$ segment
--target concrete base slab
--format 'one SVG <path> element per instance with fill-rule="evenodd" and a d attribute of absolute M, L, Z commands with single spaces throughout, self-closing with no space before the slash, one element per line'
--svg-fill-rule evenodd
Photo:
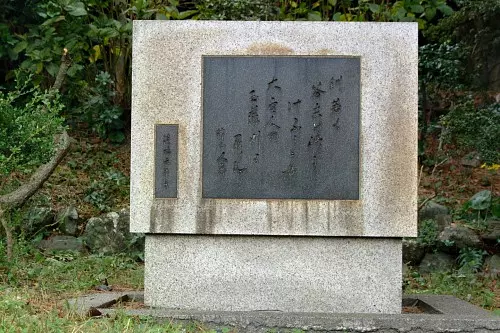
<path fill-rule="evenodd" d="M 154 235 L 146 235 L 145 258 L 145 305 L 156 307 L 208 311 L 264 311 L 350 313 L 399 313 L 401 309 L 401 266 L 402 250 L 401 239 L 391 238 L 370 239 L 366 238 L 286 237 Z"/>
<path fill-rule="evenodd" d="M 150 316 L 161 322 L 187 323 L 194 322 L 201 322 L 205 328 L 228 328 L 236 332 L 261 333 L 272 331 L 277 332 L 295 332 L 299 331 L 316 332 L 335 332 L 418 333 L 442 333 L 446 332 L 463 333 L 483 333 L 500 332 L 500 317 L 494 316 L 489 312 L 451 296 L 431 295 L 406 295 L 403 299 L 403 305 L 416 304 L 425 312 L 421 314 L 342 314 L 320 313 L 291 313 L 271 311 L 253 311 L 241 312 L 219 311 L 190 311 L 174 309 L 147 308 L 141 309 L 125 310 L 129 315 Z M 117 309 L 110 309 L 109 306 L 119 301 L 124 302 L 128 300 L 143 300 L 142 292 L 125 292 L 119 293 L 95 294 L 76 299 L 68 300 L 71 307 L 83 314 L 91 313 L 90 309 L 97 310 L 102 314 L 111 314 Z"/>

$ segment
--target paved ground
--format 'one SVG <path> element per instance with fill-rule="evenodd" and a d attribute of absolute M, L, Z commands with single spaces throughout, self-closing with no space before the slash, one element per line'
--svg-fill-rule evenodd
<path fill-rule="evenodd" d="M 299 330 L 310 332 L 359 332 L 382 333 L 436 333 L 440 332 L 467 333 L 471 332 L 482 333 L 500 332 L 500 317 L 493 315 L 487 311 L 451 296 L 431 295 L 406 295 L 403 300 L 403 305 L 416 305 L 425 313 L 389 315 L 385 314 L 341 314 L 319 313 L 288 313 L 272 311 L 234 312 L 222 312 L 151 308 L 129 309 L 125 310 L 132 315 L 138 315 L 151 316 L 160 321 L 187 322 L 201 322 L 210 328 L 231 328 L 238 332 L 260 333 L 272 331 L 277 332 L 287 332 Z M 104 315 L 112 313 L 115 309 L 109 307 L 118 302 L 127 302 L 133 300 L 141 302 L 143 298 L 142 292 L 108 292 L 89 295 L 67 301 L 75 311 L 90 315 Z"/>

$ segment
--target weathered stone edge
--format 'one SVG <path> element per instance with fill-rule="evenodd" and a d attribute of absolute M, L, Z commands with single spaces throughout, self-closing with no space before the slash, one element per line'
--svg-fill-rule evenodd
<path fill-rule="evenodd" d="M 169 321 L 175 323 L 190 322 L 194 321 L 203 323 L 208 327 L 229 327 L 234 328 L 239 332 L 259 333 L 271 330 L 280 332 L 295 329 L 311 332 L 364 332 L 387 333 L 403 332 L 412 333 L 425 333 L 450 332 L 463 333 L 474 332 L 481 333 L 500 332 L 500 317 L 493 316 L 490 312 L 458 299 L 452 296 L 442 295 L 404 295 L 406 299 L 419 300 L 442 314 L 344 314 L 312 313 L 288 313 L 269 311 L 237 312 L 224 312 L 166 309 L 139 309 L 125 310 L 129 315 L 149 316 L 161 322 Z M 98 309 L 101 314 L 111 314 L 116 310 L 108 308 L 116 302 L 132 300 L 143 300 L 143 292 L 115 292 L 111 293 L 101 293 L 89 295 L 75 299 L 67 300 L 71 309 L 83 315 L 88 314 L 91 309 Z"/>

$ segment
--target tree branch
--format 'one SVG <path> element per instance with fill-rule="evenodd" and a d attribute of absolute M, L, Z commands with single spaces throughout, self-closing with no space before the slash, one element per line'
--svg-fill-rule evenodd
<path fill-rule="evenodd" d="M 70 139 L 65 129 L 59 137 L 58 147 L 52 159 L 47 163 L 40 166 L 31 177 L 28 182 L 22 185 L 13 192 L 0 196 L 0 206 L 9 207 L 11 208 L 20 206 L 26 202 L 43 184 L 50 176 L 69 150 L 70 144 Z M 60 67 L 54 84 L 51 89 L 54 91 L 59 91 L 61 87 L 67 72 L 71 64 L 67 49 L 65 48 L 62 55 Z"/>
<path fill-rule="evenodd" d="M 59 143 L 55 153 L 51 160 L 48 163 L 41 165 L 28 181 L 13 192 L 0 196 L 0 205 L 11 207 L 18 207 L 25 203 L 43 184 L 50 176 L 54 170 L 64 157 L 68 151 L 70 146 L 70 139 L 66 131 L 64 131 L 59 138 Z"/>
<path fill-rule="evenodd" d="M 55 90 L 59 91 L 61 89 L 62 85 L 63 82 L 67 72 L 71 64 L 71 61 L 68 54 L 68 49 L 64 48 L 62 57 L 61 58 L 61 62 L 60 67 L 53 86 L 51 90 Z"/>

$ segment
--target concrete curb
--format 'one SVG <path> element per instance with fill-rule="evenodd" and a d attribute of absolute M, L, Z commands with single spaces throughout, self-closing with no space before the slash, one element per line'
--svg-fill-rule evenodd
<path fill-rule="evenodd" d="M 382 333 L 439 333 L 449 332 L 460 333 L 483 333 L 500 332 L 500 318 L 485 310 L 451 296 L 433 295 L 406 295 L 403 300 L 404 305 L 415 304 L 427 312 L 422 314 L 349 314 L 311 313 L 288 313 L 272 311 L 225 312 L 150 308 L 125 310 L 126 314 L 152 317 L 161 322 L 183 323 L 192 322 L 201 322 L 208 328 L 216 328 L 228 327 L 238 332 L 261 333 L 272 331 L 277 332 L 286 332 L 299 330 L 310 332 L 359 332 Z M 82 315 L 111 314 L 117 310 L 108 308 L 118 302 L 125 302 L 133 300 L 143 301 L 143 292 L 112 292 L 88 295 L 79 298 L 68 300 L 69 307 Z"/>

